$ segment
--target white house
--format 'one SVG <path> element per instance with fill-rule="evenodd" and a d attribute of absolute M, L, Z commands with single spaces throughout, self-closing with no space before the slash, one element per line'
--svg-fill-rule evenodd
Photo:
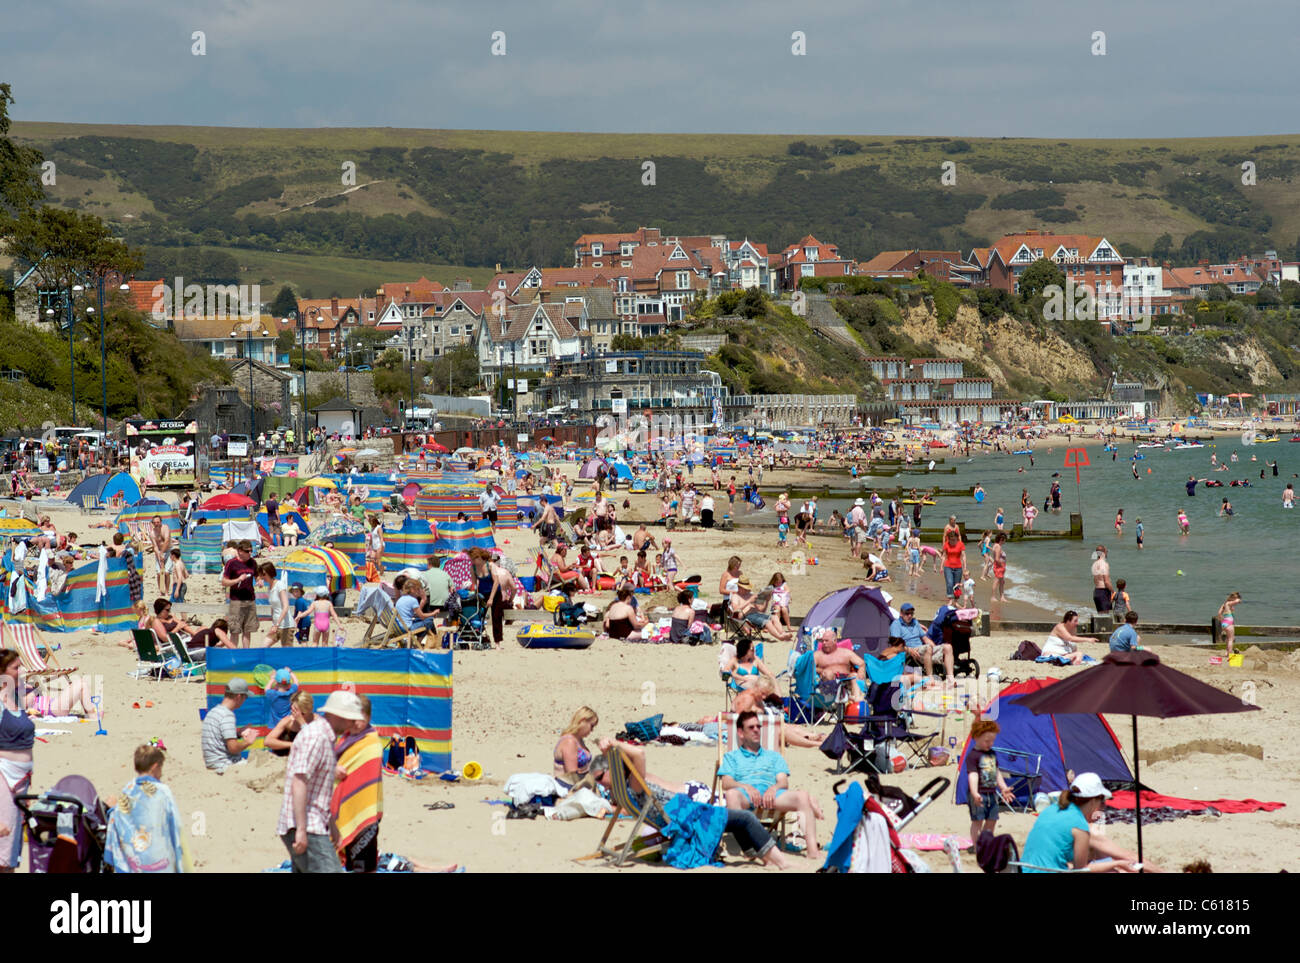
<path fill-rule="evenodd" d="M 561 359 L 577 359 L 590 348 L 591 332 L 587 330 L 586 307 L 583 301 L 539 302 L 507 306 L 500 313 L 489 306 L 479 324 L 476 341 L 478 348 L 481 378 L 490 386 L 516 368 L 523 375 L 530 371 L 542 372 L 550 369 Z"/>

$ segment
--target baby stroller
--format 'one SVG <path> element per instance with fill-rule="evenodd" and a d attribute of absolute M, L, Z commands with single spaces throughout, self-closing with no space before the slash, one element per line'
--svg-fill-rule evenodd
<path fill-rule="evenodd" d="M 463 588 L 459 593 L 460 607 L 458 633 L 458 646 L 476 649 L 486 649 L 492 647 L 486 636 L 485 620 L 491 616 L 486 606 L 485 600 L 479 593 Z"/>
<path fill-rule="evenodd" d="M 834 785 L 838 814 L 832 842 L 826 848 L 827 860 L 818 873 L 866 872 L 915 873 L 921 861 L 917 855 L 903 849 L 897 833 L 944 793 L 950 782 L 943 776 L 930 781 L 914 798 L 897 787 L 881 785 L 874 775 L 868 777 L 866 793 L 860 783 L 853 782 L 843 791 L 843 780 Z M 859 824 L 867 825 L 875 819 L 887 837 L 869 831 L 859 835 Z M 866 847 L 870 852 L 859 851 L 855 860 L 855 848 L 859 846 Z M 885 852 L 873 848 L 887 846 L 887 859 Z"/>
<path fill-rule="evenodd" d="M 14 800 L 23 815 L 29 847 L 29 871 L 33 873 L 73 873 L 88 874 L 112 871 L 104 865 L 108 819 L 107 812 L 94 787 L 86 777 L 71 775 L 63 778 L 50 789 L 40 794 L 19 794 Z"/>
<path fill-rule="evenodd" d="M 952 645 L 954 661 L 954 676 L 980 677 L 979 662 L 972 657 L 970 641 L 973 629 L 972 621 L 957 618 L 957 610 L 945 605 L 939 609 L 927 632 L 927 637 L 937 645 L 945 643 Z"/>

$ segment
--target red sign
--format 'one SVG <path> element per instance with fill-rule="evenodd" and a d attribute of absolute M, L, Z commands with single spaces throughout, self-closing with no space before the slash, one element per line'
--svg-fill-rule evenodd
<path fill-rule="evenodd" d="M 1067 449 L 1064 463 L 1064 467 L 1071 467 L 1075 468 L 1076 474 L 1076 484 L 1081 483 L 1079 468 L 1090 466 L 1090 462 L 1086 448 L 1080 447 Z"/>

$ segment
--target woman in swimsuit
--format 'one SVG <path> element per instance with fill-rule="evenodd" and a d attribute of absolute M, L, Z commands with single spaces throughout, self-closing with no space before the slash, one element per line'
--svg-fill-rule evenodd
<path fill-rule="evenodd" d="M 618 589 L 616 600 L 607 611 L 603 624 L 605 632 L 612 638 L 637 642 L 642 640 L 641 631 L 648 623 L 648 619 L 639 612 L 632 604 L 633 592 L 629 586 L 624 585 Z"/>
<path fill-rule="evenodd" d="M 590 770 L 592 755 L 583 741 L 592 734 L 599 722 L 597 713 L 589 707 L 583 706 L 574 713 L 569 724 L 563 731 L 554 749 L 553 758 L 555 778 L 567 787 L 580 780 Z"/>
<path fill-rule="evenodd" d="M 721 666 L 723 672 L 732 674 L 731 688 L 738 691 L 752 686 L 763 675 L 775 682 L 775 676 L 757 656 L 750 639 L 738 638 L 735 643 L 736 655 Z"/>
<path fill-rule="evenodd" d="M 992 557 L 991 553 L 992 533 L 986 530 L 983 535 L 980 545 L 980 554 L 982 558 L 982 562 L 981 581 L 987 580 L 992 569 Z"/>
<path fill-rule="evenodd" d="M 1218 615 L 1221 627 L 1221 634 L 1226 644 L 1227 655 L 1231 656 L 1234 652 L 1235 630 L 1235 619 L 1234 612 L 1235 606 L 1242 601 L 1240 594 L 1232 591 L 1218 610 Z"/>
<path fill-rule="evenodd" d="M 21 659 L 15 650 L 0 651 L 0 779 L 3 783 L 0 787 L 0 873 L 13 873 L 17 867 L 21 854 L 23 827 L 21 814 L 14 800 L 14 796 L 27 792 L 31 786 L 35 724 L 25 713 L 18 687 Z"/>
<path fill-rule="evenodd" d="M 991 551 L 991 562 L 992 572 L 995 582 L 993 601 L 1005 601 L 1005 577 L 1007 565 L 1007 558 L 1003 546 L 1006 540 L 1005 534 L 999 533 L 994 540 Z"/>

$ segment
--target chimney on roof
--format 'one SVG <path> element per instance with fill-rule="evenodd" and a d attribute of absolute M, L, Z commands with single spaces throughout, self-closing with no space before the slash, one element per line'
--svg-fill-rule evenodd
<path fill-rule="evenodd" d="M 336 296 L 331 299 L 331 315 L 337 318 L 339 305 L 339 300 Z"/>

